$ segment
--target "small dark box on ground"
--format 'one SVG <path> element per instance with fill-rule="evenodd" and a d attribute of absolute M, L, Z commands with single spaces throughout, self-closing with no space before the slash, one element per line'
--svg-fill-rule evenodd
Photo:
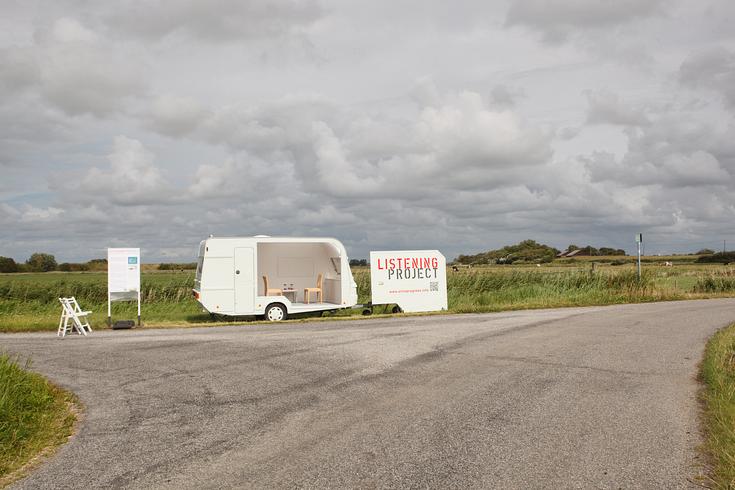
<path fill-rule="evenodd" d="M 136 323 L 132 320 L 120 320 L 115 322 L 112 326 L 112 329 L 129 329 L 134 328 L 135 324 Z"/>

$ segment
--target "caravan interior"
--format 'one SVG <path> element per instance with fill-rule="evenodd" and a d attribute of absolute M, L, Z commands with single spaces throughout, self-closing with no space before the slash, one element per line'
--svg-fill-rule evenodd
<path fill-rule="evenodd" d="M 267 278 L 268 288 L 281 290 L 295 308 L 307 305 L 307 299 L 305 290 L 317 288 L 318 276 L 322 275 L 322 285 L 321 304 L 341 305 L 342 301 L 341 280 L 341 253 L 333 244 L 321 242 L 309 243 L 275 242 L 262 242 L 257 244 L 257 258 L 258 296 L 268 297 L 263 277 Z M 312 300 L 308 304 L 313 307 L 316 303 Z M 312 293 L 310 298 L 317 298 L 316 294 Z"/>

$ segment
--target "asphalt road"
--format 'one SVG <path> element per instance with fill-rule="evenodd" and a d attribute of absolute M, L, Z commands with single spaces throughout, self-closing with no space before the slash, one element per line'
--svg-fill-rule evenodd
<path fill-rule="evenodd" d="M 696 370 L 707 338 L 718 328 L 735 320 L 735 299 L 470 315 L 398 318 L 375 320 L 212 328 L 94 332 L 90 338 L 56 339 L 52 333 L 0 335 L 1 348 L 33 357 L 34 368 L 80 396 L 87 409 L 79 433 L 50 460 L 15 486 L 19 488 L 153 487 L 158 488 L 298 487 L 565 488 L 687 488 L 702 470 L 695 447 L 699 444 Z"/>

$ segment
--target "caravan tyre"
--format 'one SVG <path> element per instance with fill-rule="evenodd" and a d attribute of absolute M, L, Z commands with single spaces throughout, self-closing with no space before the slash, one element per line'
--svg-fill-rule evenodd
<path fill-rule="evenodd" d="M 273 322 L 284 320 L 287 318 L 287 312 L 286 308 L 283 304 L 275 303 L 270 305 L 266 308 L 265 315 L 266 320 Z"/>

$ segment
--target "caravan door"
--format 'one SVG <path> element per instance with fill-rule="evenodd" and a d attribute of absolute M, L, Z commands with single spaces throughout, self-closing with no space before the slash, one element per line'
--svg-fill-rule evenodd
<path fill-rule="evenodd" d="M 235 279 L 234 283 L 235 287 L 235 314 L 252 314 L 254 310 L 255 290 L 256 283 L 255 278 L 254 249 L 249 247 L 236 247 L 235 252 L 234 267 Z"/>

